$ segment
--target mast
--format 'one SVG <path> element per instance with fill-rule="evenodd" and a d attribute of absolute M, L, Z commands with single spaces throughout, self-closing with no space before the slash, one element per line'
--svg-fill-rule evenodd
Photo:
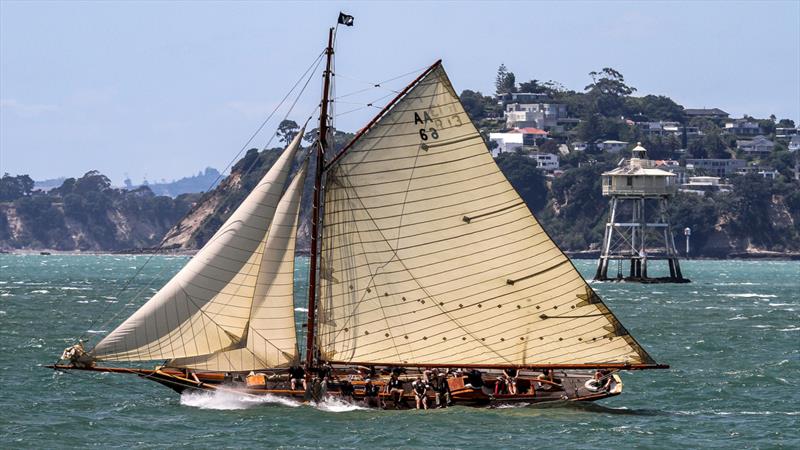
<path fill-rule="evenodd" d="M 311 369 L 314 364 L 315 319 L 316 305 L 317 281 L 318 239 L 319 232 L 318 228 L 323 169 L 325 152 L 328 148 L 327 136 L 328 132 L 328 113 L 332 58 L 334 52 L 333 48 L 334 28 L 330 28 L 328 44 L 326 51 L 327 57 L 320 113 L 320 123 L 318 133 L 318 144 L 317 149 L 312 211 L 310 268 L 309 281 L 308 314 L 305 369 Z"/>

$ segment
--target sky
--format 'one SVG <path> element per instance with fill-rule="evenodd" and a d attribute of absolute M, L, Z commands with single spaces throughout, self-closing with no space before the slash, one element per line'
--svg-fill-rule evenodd
<path fill-rule="evenodd" d="M 328 28 L 334 25 L 340 9 L 356 17 L 353 28 L 338 28 L 336 51 L 336 127 L 350 132 L 359 129 L 416 73 L 441 58 L 457 91 L 470 89 L 492 94 L 497 67 L 503 62 L 520 80 L 557 80 L 569 89 L 581 90 L 591 81 L 587 73 L 607 67 L 618 69 L 639 94 L 668 95 L 686 108 L 719 107 L 732 115 L 800 119 L 800 1 L 625 2 L 621 1 L 521 2 L 217 2 L 132 2 L 0 1 L 0 173 L 27 174 L 39 180 L 100 170 L 119 186 L 127 176 L 135 182 L 170 180 L 194 174 L 208 166 L 223 169 L 243 147 L 276 146 L 269 139 L 283 116 L 301 123 L 313 114 L 321 92 L 321 75 L 317 71 L 287 117 L 288 107 L 298 97 L 291 95 L 249 146 L 248 139 L 325 48 Z M 403 75 L 376 88 L 372 85 Z"/>

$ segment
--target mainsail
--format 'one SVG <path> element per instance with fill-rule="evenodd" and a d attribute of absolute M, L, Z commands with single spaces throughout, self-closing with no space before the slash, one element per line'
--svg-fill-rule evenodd
<path fill-rule="evenodd" d="M 290 170 L 303 135 L 302 129 L 260 182 L 210 240 L 171 280 L 144 305 L 100 342 L 90 353 L 97 360 L 134 361 L 196 357 L 242 346 L 251 323 L 254 300 L 265 288 L 259 284 L 263 264 L 272 264 L 273 255 L 265 256 L 264 250 L 268 243 L 270 226 L 283 193 Z M 282 346 L 294 347 L 294 343 L 283 342 Z M 284 295 L 286 291 L 275 294 Z"/>
<path fill-rule="evenodd" d="M 651 364 L 652 359 L 625 330 L 567 258 L 552 241 L 495 164 L 481 136 L 468 117 L 441 64 L 436 64 L 332 163 L 327 172 L 323 221 L 320 293 L 317 340 L 322 360 L 353 363 L 440 365 L 554 365 Z"/>

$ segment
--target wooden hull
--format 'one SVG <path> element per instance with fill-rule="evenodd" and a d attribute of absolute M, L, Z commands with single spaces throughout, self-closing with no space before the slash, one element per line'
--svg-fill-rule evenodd
<path fill-rule="evenodd" d="M 461 377 L 449 377 L 451 405 L 478 407 L 494 407 L 506 405 L 531 405 L 556 402 L 590 402 L 622 394 L 623 383 L 617 374 L 612 375 L 612 386 L 607 390 L 596 390 L 586 386 L 586 382 L 591 378 L 591 374 L 577 374 L 564 372 L 558 375 L 560 383 L 551 383 L 530 377 L 520 377 L 517 382 L 519 394 L 494 393 L 494 379 L 488 378 L 482 388 L 473 388 L 465 384 L 466 379 Z M 261 386 L 249 386 L 242 380 L 219 373 L 196 373 L 197 380 L 189 377 L 182 371 L 173 369 L 142 369 L 93 367 L 81 368 L 69 366 L 47 366 L 57 370 L 75 370 L 132 374 L 160 384 L 178 393 L 194 391 L 199 392 L 226 392 L 238 395 L 273 396 L 288 398 L 303 402 L 311 402 L 315 400 L 312 390 L 291 389 L 286 380 L 267 381 Z M 317 390 L 317 396 L 322 395 L 357 404 L 388 409 L 410 409 L 416 406 L 409 379 L 405 384 L 405 390 L 397 405 L 390 395 L 381 389 L 378 399 L 365 399 L 362 381 L 353 381 L 354 392 L 350 395 L 343 395 L 340 384 L 334 381 L 327 385 L 322 394 Z M 430 391 L 427 396 L 429 408 L 436 407 L 435 395 Z M 384 380 L 379 380 L 375 385 L 384 386 Z"/>

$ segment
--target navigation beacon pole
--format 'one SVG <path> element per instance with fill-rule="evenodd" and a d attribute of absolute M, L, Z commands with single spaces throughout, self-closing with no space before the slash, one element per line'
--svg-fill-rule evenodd
<path fill-rule="evenodd" d="M 328 133 L 328 112 L 333 50 L 334 28 L 330 28 L 328 44 L 326 51 L 327 58 L 324 76 L 323 94 L 320 109 L 320 123 L 318 133 L 318 143 L 316 155 L 315 181 L 313 195 L 311 234 L 310 271 L 309 278 L 308 316 L 305 366 L 308 373 L 314 367 L 315 357 L 315 315 L 316 311 L 318 243 L 319 231 L 318 227 L 320 219 L 320 201 L 322 185 L 322 178 L 325 154 L 328 147 L 327 137 Z"/>
<path fill-rule="evenodd" d="M 647 159 L 646 149 L 639 144 L 633 149 L 631 158 L 622 160 L 617 169 L 602 173 L 602 195 L 610 198 L 610 213 L 606 227 L 596 274 L 594 280 L 621 280 L 643 282 L 661 282 L 682 283 L 690 281 L 682 276 L 679 263 L 678 254 L 667 215 L 668 200 L 676 190 L 675 175 L 670 172 L 657 168 L 654 161 Z M 667 260 L 669 277 L 648 278 L 648 262 L 654 260 Z M 609 278 L 608 273 L 609 264 L 614 260 L 618 261 L 619 269 L 615 277 Z M 653 218 L 648 221 L 646 216 L 647 206 L 656 203 L 656 212 Z M 623 276 L 622 261 L 629 261 L 629 276 Z M 630 222 L 617 222 L 624 213 L 629 213 L 631 218 Z"/>

